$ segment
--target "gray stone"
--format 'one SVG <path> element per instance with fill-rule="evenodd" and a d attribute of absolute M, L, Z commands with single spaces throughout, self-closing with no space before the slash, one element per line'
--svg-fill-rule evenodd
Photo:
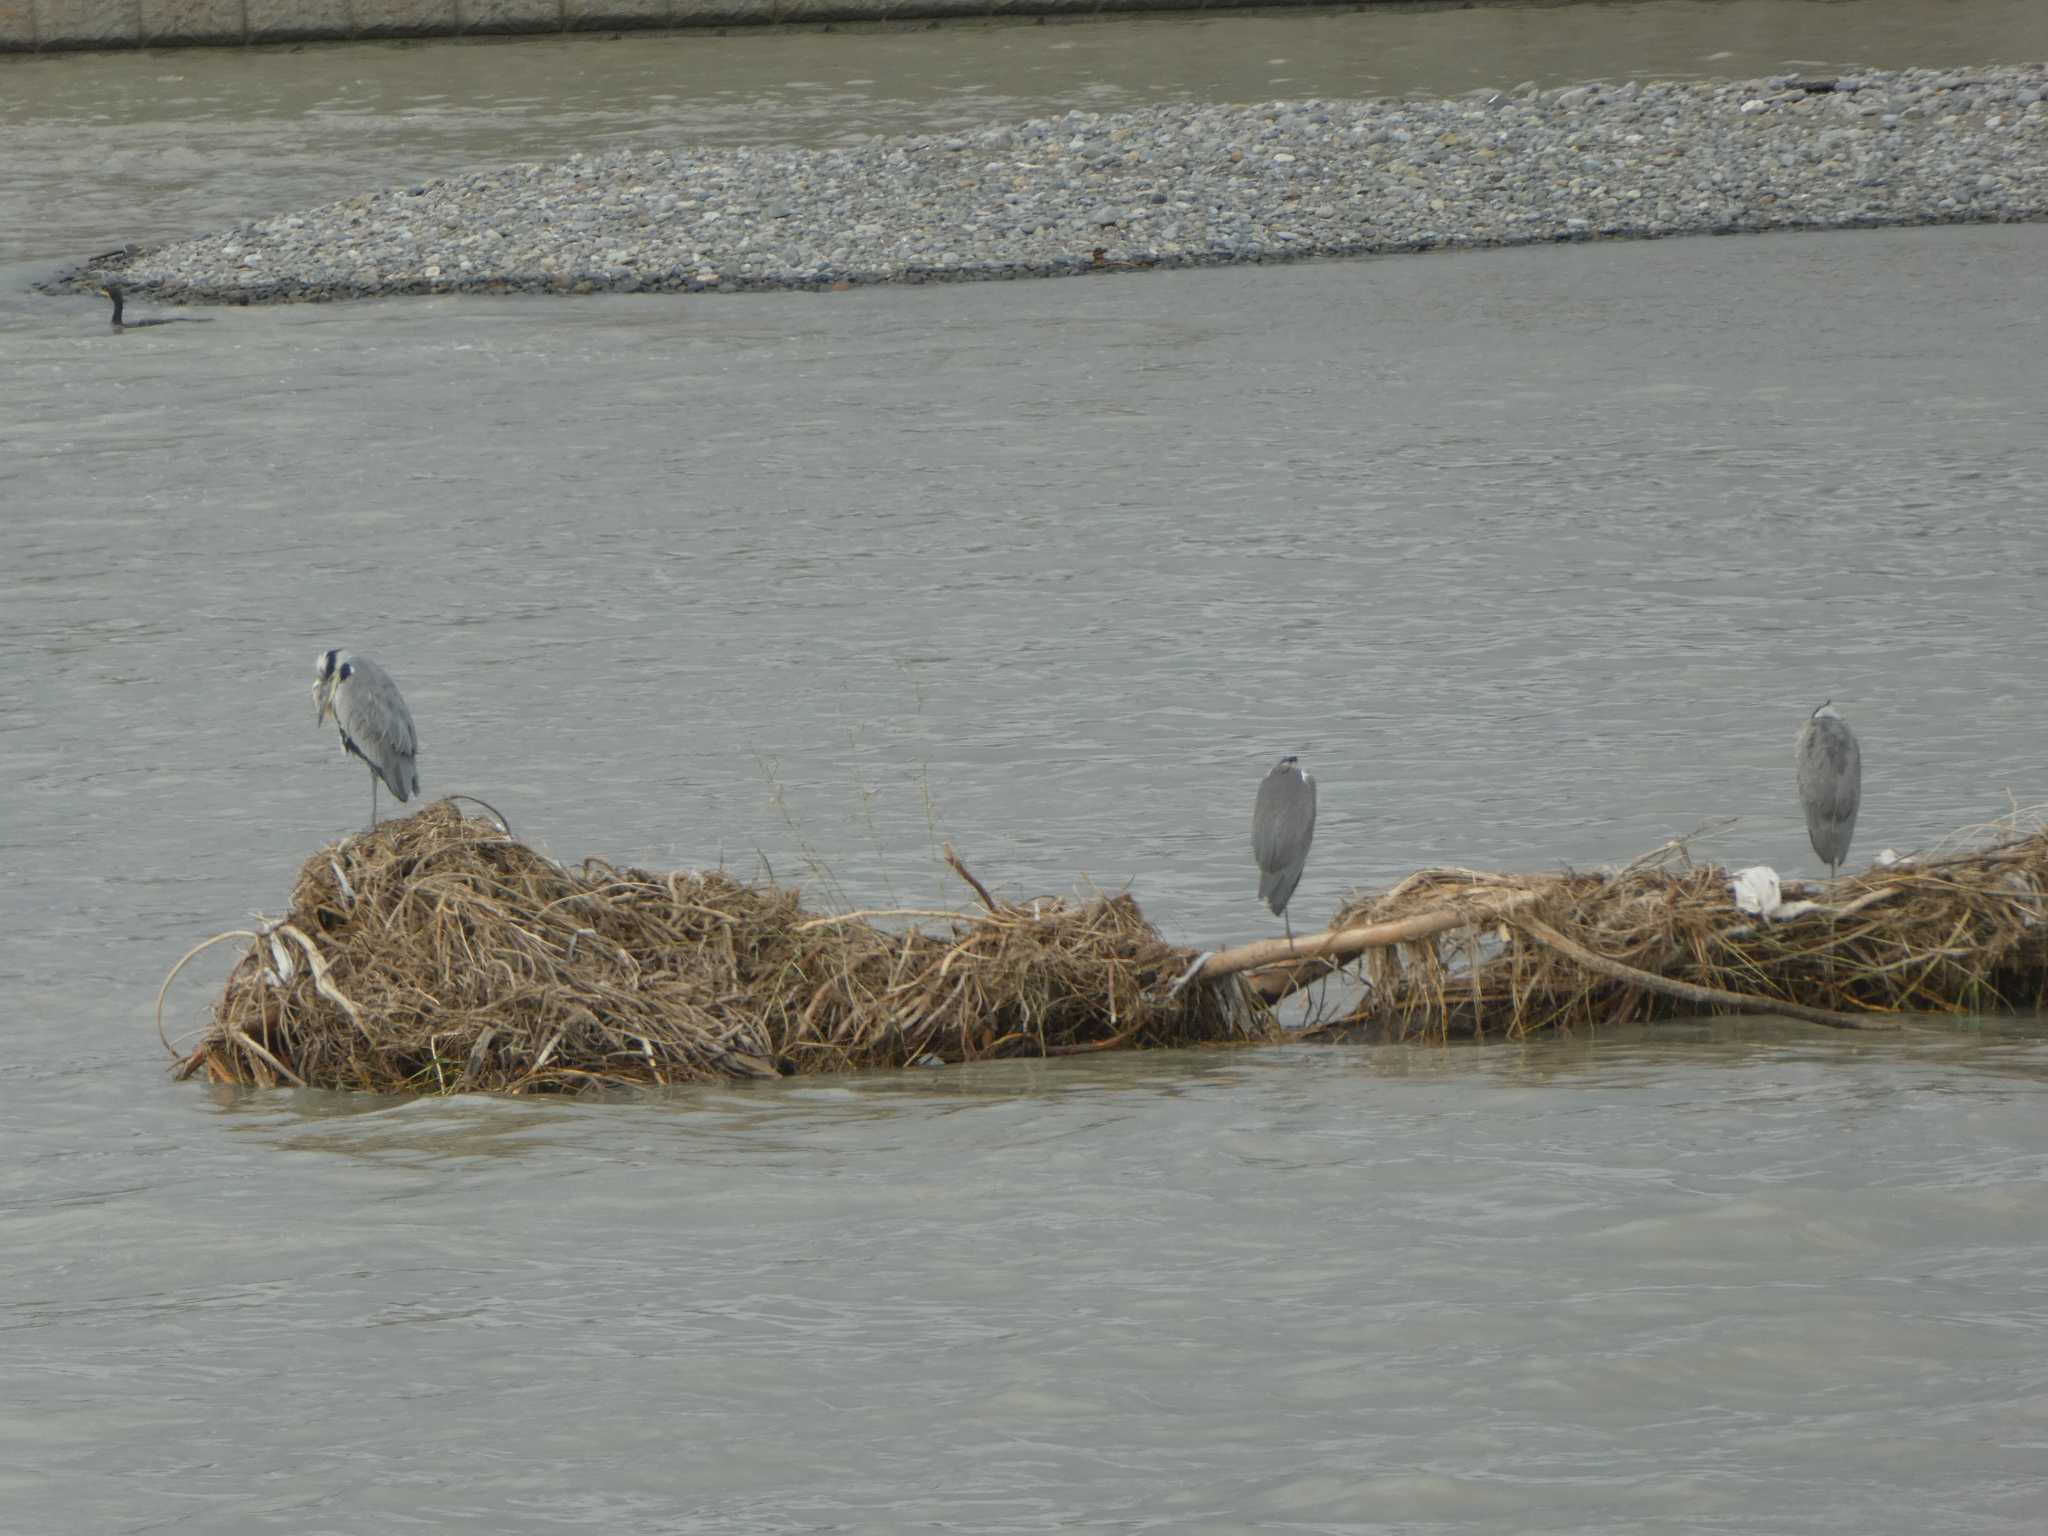
<path fill-rule="evenodd" d="M 140 40 L 141 26 L 139 0 L 34 0 L 34 25 L 38 48 L 78 48 L 134 44 Z"/>
<path fill-rule="evenodd" d="M 900 8 L 903 0 L 776 0 L 776 17 L 777 21 L 810 24 L 845 21 L 872 21 L 885 18 Z"/>
<path fill-rule="evenodd" d="M 357 36 L 380 37 L 449 34 L 457 30 L 456 0 L 351 0 L 351 16 Z"/>
<path fill-rule="evenodd" d="M 456 0 L 457 26 L 465 33 L 529 33 L 561 30 L 564 26 L 562 0 Z"/>
<path fill-rule="evenodd" d="M 562 0 L 565 26 L 570 29 L 630 28 L 667 25 L 670 20 L 670 0 Z"/>
<path fill-rule="evenodd" d="M 760 21 L 763 0 L 670 0 L 669 23 L 678 27 L 732 24 L 752 24 Z"/>
<path fill-rule="evenodd" d="M 242 0 L 141 0 L 139 22 L 141 40 L 147 44 L 235 44 L 244 41 L 245 14 Z"/>
<path fill-rule="evenodd" d="M 35 6 L 32 0 L 0 0 L 0 51 L 28 51 L 36 46 Z"/>
<path fill-rule="evenodd" d="M 282 41 L 351 36 L 353 27 L 348 0 L 245 0 L 247 35 L 253 41 Z"/>

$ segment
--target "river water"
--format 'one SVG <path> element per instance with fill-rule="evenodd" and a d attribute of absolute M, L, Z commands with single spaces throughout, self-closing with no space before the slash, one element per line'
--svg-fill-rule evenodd
<path fill-rule="evenodd" d="M 419 717 L 426 788 L 480 793 L 553 853 L 775 871 L 830 903 L 957 903 L 937 841 L 1013 895 L 1128 882 L 1169 937 L 1200 944 L 1265 935 L 1245 845 L 1251 793 L 1273 755 L 1299 750 L 1322 782 L 1322 817 L 1297 916 L 1434 860 L 1513 868 L 1615 859 L 1727 815 L 1704 852 L 1810 872 L 1788 764 L 1800 719 L 1831 695 L 1865 741 L 1861 858 L 2048 798 L 2040 655 L 2048 228 L 2009 227 L 1709 240 L 826 295 L 411 301 L 233 312 L 113 337 L 86 299 L 0 298 L 0 1021 L 7 1043 L 0 1192 L 0 1531 L 1214 1531 L 2036 1533 L 2048 1517 L 2048 1031 L 1989 1019 L 1865 1039 L 1753 1019 L 1476 1050 L 1275 1048 L 784 1083 L 624 1103 L 387 1102 L 170 1084 L 150 1022 L 157 981 L 188 944 L 283 902 L 298 860 L 363 817 L 364 776 L 311 720 L 314 653 L 344 643 L 387 662 Z M 571 151 L 625 132 L 655 41 L 35 61 L 0 76 L 69 167 L 6 162 L 0 257 L 25 279 L 72 255 L 476 160 Z M 1952 38 L 1887 33 L 1901 6 L 1668 6 L 1172 23 L 1126 31 L 1159 89 L 1232 94 L 1195 66 L 1229 25 L 1264 58 L 1331 59 L 1347 26 L 1411 28 L 1432 85 L 1457 85 L 1472 27 L 1592 26 L 1668 41 L 1555 74 L 1677 73 L 1717 16 L 1837 27 L 1840 62 L 1948 62 Z M 971 115 L 1101 95 L 1106 27 L 708 40 L 739 81 L 866 78 L 831 49 L 957 49 Z M 338 102 L 366 59 L 524 71 L 530 108 Z M 938 78 L 761 118 L 822 136 L 956 110 Z M 173 175 L 146 71 L 211 80 L 187 115 L 208 157 Z M 171 993 L 170 1027 L 193 1029 L 221 968 L 203 961 Z M 739 114 L 676 96 L 665 132 L 712 139 Z M 1074 44 L 1071 75 L 1002 67 L 1024 40 Z M 1981 5 L 1985 61 L 2048 53 Z M 1730 25 L 1726 48 L 1825 55 Z"/>

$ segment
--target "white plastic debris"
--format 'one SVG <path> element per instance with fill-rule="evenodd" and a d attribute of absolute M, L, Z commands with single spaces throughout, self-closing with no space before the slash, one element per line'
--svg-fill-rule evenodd
<path fill-rule="evenodd" d="M 1782 903 L 1780 878 L 1771 866 L 1757 865 L 1735 871 L 1729 881 L 1737 910 L 1753 915 L 1766 916 L 1774 912 Z"/>
<path fill-rule="evenodd" d="M 1782 902 L 1771 909 L 1767 915 L 1770 921 L 1785 922 L 1812 912 L 1826 910 L 1823 904 L 1808 900 Z"/>
<path fill-rule="evenodd" d="M 1880 867 L 1889 867 L 1902 862 L 1902 857 L 1895 849 L 1887 847 L 1878 853 L 1875 860 L 1876 865 Z"/>

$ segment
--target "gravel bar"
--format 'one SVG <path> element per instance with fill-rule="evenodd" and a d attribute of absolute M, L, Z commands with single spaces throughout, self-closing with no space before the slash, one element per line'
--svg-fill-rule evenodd
<path fill-rule="evenodd" d="M 1907 71 L 1836 78 L 1672 82 L 1479 92 L 1449 100 L 1288 102 L 1248 106 L 1176 104 L 1110 114 L 1076 112 L 942 137 L 878 139 L 849 148 L 618 151 L 549 165 L 523 164 L 401 187 L 159 248 L 103 258 L 55 285 L 74 288 L 117 270 L 130 287 L 165 300 L 240 303 L 468 291 L 752 290 L 1015 277 L 1604 238 L 2043 219 L 2048 206 L 2048 65 L 1955 72 Z"/>

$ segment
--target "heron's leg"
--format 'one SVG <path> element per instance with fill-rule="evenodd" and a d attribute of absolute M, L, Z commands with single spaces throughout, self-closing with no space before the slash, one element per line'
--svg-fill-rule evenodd
<path fill-rule="evenodd" d="M 1283 909 L 1283 922 L 1287 937 L 1291 946 L 1294 940 L 1291 930 L 1291 921 Z"/>
<path fill-rule="evenodd" d="M 1826 914 L 1828 929 L 1828 943 L 1824 958 L 1823 973 L 1829 996 L 1822 1000 L 1821 1006 L 1834 1006 L 1836 943 L 1838 930 L 1835 911 L 1831 905 Z M 1839 862 L 1829 861 L 1829 883 L 1830 887 L 1838 880 Z M 1831 904 L 1838 898 L 1830 888 L 1827 898 Z"/>
<path fill-rule="evenodd" d="M 370 777 L 372 788 L 372 815 L 370 825 L 373 830 L 377 821 L 377 774 L 373 768 L 370 773 Z"/>

